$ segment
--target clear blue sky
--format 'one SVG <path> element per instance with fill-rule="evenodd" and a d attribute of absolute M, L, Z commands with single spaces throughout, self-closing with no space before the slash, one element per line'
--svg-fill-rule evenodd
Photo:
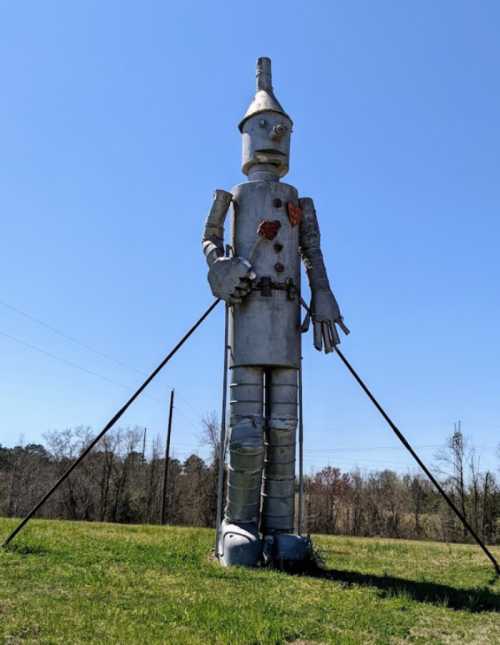
<path fill-rule="evenodd" d="M 328 269 L 351 334 L 341 347 L 428 461 L 458 420 L 482 453 L 482 466 L 496 467 L 493 448 L 500 441 L 499 260 L 500 212 L 499 156 L 500 152 L 500 5 L 496 2 L 306 2 L 268 3 L 87 1 L 78 3 L 47 2 L 0 3 L 0 212 L 2 220 L 0 266 L 0 443 L 37 442 L 47 430 L 87 423 L 98 430 L 142 379 L 138 371 L 150 371 L 211 300 L 199 239 L 214 188 L 228 188 L 241 181 L 239 121 L 254 91 L 255 58 L 264 55 L 272 57 L 276 94 L 295 122 L 289 182 L 316 201 Z M 314 352 L 311 335 L 304 338 L 306 465 L 404 469 L 411 463 L 338 359 Z M 165 431 L 169 386 L 178 390 L 173 453 L 182 458 L 198 447 L 201 415 L 220 408 L 223 311 L 221 307 L 122 422 L 146 426 L 153 434 Z M 55 333 L 12 309 L 19 309 L 128 366 L 120 365 Z"/>

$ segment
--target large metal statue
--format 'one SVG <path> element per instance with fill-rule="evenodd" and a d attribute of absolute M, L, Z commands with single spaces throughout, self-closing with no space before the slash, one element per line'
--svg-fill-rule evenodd
<path fill-rule="evenodd" d="M 66 470 L 7 537 L 1 546 L 6 547 L 123 415 L 223 299 L 226 303 L 223 420 L 225 416 L 227 362 L 229 345 L 232 371 L 228 485 L 224 522 L 222 518 L 223 458 L 219 465 L 219 489 L 217 513 L 217 555 L 223 564 L 255 566 L 261 563 L 293 568 L 308 560 L 311 550 L 309 540 L 301 536 L 301 480 L 299 476 L 298 534 L 294 533 L 295 464 L 298 397 L 301 409 L 301 332 L 307 330 L 310 314 L 313 322 L 315 348 L 330 353 L 339 342 L 336 326 L 348 333 L 329 283 L 320 246 L 320 234 L 312 198 L 299 198 L 296 188 L 278 181 L 288 172 L 292 121 L 274 96 L 271 79 L 271 61 L 261 57 L 257 63 L 257 92 L 239 126 L 243 139 L 243 171 L 249 180 L 233 188 L 231 192 L 217 190 L 205 226 L 203 249 L 209 267 L 208 280 L 216 299 Z M 384 410 L 338 347 L 339 358 L 494 566 L 496 575 L 500 575 L 500 565 L 471 525 Z M 300 297 L 300 255 L 304 263 L 312 296 L 309 308 Z M 232 242 L 227 253 L 224 244 L 224 221 L 231 206 L 232 212 Z M 300 322 L 300 304 L 309 312 L 304 323 Z M 299 450 L 299 475 L 302 471 L 302 450 Z M 298 444 L 302 447 L 302 415 Z M 221 454 L 225 447 L 221 436 Z"/>
<path fill-rule="evenodd" d="M 209 266 L 208 279 L 213 294 L 230 305 L 229 333 L 231 380 L 228 491 L 218 550 L 223 563 L 255 566 L 263 561 L 296 562 L 306 557 L 309 546 L 306 539 L 294 533 L 295 483 L 298 373 L 301 358 L 300 257 L 304 263 L 312 295 L 311 308 L 315 348 L 329 353 L 339 341 L 336 325 L 348 333 L 329 283 L 320 246 L 320 233 L 312 198 L 300 198 L 296 188 L 279 180 L 288 172 L 292 121 L 273 94 L 270 58 L 259 58 L 257 62 L 257 92 L 239 126 L 243 139 L 242 170 L 249 180 L 234 187 L 230 192 L 216 190 L 204 231 L 203 250 Z M 224 221 L 230 208 L 232 224 L 230 255 L 224 252 Z"/>

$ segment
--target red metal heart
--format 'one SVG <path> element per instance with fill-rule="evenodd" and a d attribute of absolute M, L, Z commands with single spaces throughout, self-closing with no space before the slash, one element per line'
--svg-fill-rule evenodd
<path fill-rule="evenodd" d="M 268 240 L 273 240 L 276 236 L 281 226 L 280 221 L 276 220 L 273 221 L 265 220 L 259 224 L 257 231 L 258 235 Z"/>
<path fill-rule="evenodd" d="M 292 226 L 292 227 L 297 225 L 300 223 L 302 216 L 302 211 L 300 207 L 296 206 L 291 202 L 287 202 L 287 208 L 289 220 Z"/>

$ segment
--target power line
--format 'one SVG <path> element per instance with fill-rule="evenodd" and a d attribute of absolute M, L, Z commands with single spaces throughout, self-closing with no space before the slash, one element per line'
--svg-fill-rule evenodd
<path fill-rule="evenodd" d="M 0 330 L 0 335 L 1 335 L 15 342 L 31 349 L 69 366 L 106 381 L 116 386 L 129 389 L 130 386 L 119 383 L 103 375 L 88 369 L 78 364 L 56 355 L 50 352 L 28 342 Z"/>
<path fill-rule="evenodd" d="M 130 389 L 131 385 L 125 385 L 99 373 L 82 366 L 74 362 L 59 356 L 40 347 L 17 337 L 0 330 L 0 334 L 10 340 L 30 349 L 38 352 L 72 368 L 77 369 L 87 374 L 98 378 L 122 389 Z M 148 393 L 147 392 L 144 396 L 160 405 L 164 406 L 164 401 Z M 187 418 L 186 411 L 177 408 L 185 418 Z M 193 422 L 189 418 L 188 421 Z"/>
<path fill-rule="evenodd" d="M 84 342 L 39 318 L 5 301 L 0 299 L 0 305 L 51 331 L 55 334 L 93 353 L 98 356 L 114 363 L 118 366 L 125 368 L 142 376 L 146 376 L 146 371 L 140 369 L 126 363 L 107 353 L 101 351 Z M 81 367 L 64 359 L 57 358 L 44 350 L 37 349 L 34 345 L 31 348 L 51 356 L 51 357 L 64 362 L 103 379 L 116 385 L 118 384 L 108 378 Z M 187 401 L 182 395 L 178 394 L 178 397 L 182 399 L 185 404 L 192 407 L 192 403 Z M 11 337 L 11 339 L 26 345 L 31 346 L 27 343 Z M 9 335 L 2 332 L 5 336 L 9 337 Z M 200 414 L 200 420 L 203 415 Z M 172 387 L 166 386 L 170 389 Z"/>
<path fill-rule="evenodd" d="M 101 357 L 111 361 L 120 366 L 136 372 L 143 376 L 144 372 L 136 368 L 126 364 L 110 355 L 94 348 L 72 336 L 67 334 L 59 329 L 44 321 L 8 303 L 2 300 L 0 300 L 1 305 L 34 322 L 50 330 L 54 333 L 69 341 L 74 343 L 95 354 Z"/>

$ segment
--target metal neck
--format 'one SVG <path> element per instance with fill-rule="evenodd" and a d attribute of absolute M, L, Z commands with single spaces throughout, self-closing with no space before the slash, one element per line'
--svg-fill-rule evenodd
<path fill-rule="evenodd" d="M 252 166 L 248 173 L 248 181 L 268 181 L 279 182 L 279 176 L 278 171 L 276 167 L 270 164 L 256 164 Z"/>

